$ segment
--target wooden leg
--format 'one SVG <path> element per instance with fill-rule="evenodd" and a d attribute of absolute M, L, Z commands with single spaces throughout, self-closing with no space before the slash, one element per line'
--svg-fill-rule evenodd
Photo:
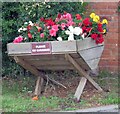
<path fill-rule="evenodd" d="M 43 74 L 45 73 L 40 72 L 37 68 L 31 65 L 31 64 L 24 60 L 16 56 L 15 55 L 14 59 L 16 62 L 17 63 L 22 66 L 22 67 L 26 69 L 36 76 L 41 76 L 42 79 L 43 77 L 46 81 L 47 79 L 53 83 L 62 87 L 66 89 L 66 87 L 62 84 L 50 78 L 45 75 Z"/>
<path fill-rule="evenodd" d="M 80 75 L 84 76 L 87 80 L 88 79 L 89 82 L 99 91 L 103 91 L 103 89 L 90 77 L 79 65 L 71 56 L 70 54 L 66 54 L 65 56 L 67 60 L 69 60 L 70 63 L 75 67 L 79 74 Z"/>
<path fill-rule="evenodd" d="M 84 88 L 86 84 L 87 80 L 85 77 L 82 77 L 77 88 L 74 96 L 77 100 L 78 101 L 79 101 Z"/>
<path fill-rule="evenodd" d="M 44 79 L 39 76 L 38 77 L 36 84 L 34 95 L 39 96 L 41 95 L 42 86 Z"/>

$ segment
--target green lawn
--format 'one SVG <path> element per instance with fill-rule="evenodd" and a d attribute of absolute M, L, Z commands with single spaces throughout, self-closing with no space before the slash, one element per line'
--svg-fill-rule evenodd
<path fill-rule="evenodd" d="M 51 111 L 70 110 L 74 110 L 82 108 L 93 107 L 91 106 L 96 106 L 96 104 L 101 105 L 113 104 L 117 104 L 118 102 L 118 79 L 117 75 L 110 75 L 105 73 L 101 73 L 99 77 L 94 79 L 104 88 L 108 86 L 110 90 L 110 92 L 98 93 L 89 98 L 86 98 L 85 94 L 84 97 L 81 98 L 81 102 L 75 102 L 73 99 L 73 93 L 70 94 L 64 98 L 63 98 L 56 96 L 52 96 L 46 97 L 44 96 L 40 97 L 38 101 L 33 101 L 31 96 L 29 95 L 34 89 L 34 84 L 35 80 L 34 79 L 30 77 L 25 77 L 27 78 L 20 77 L 17 79 L 13 79 L 7 78 L 3 79 L 2 90 L 2 97 L 0 97 L 2 100 L 2 110 L 6 112 L 36 112 L 46 112 Z"/>

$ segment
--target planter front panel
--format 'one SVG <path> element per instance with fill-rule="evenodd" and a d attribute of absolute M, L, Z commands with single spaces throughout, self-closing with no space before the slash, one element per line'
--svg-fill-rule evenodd
<path fill-rule="evenodd" d="M 59 41 L 41 42 L 36 42 L 22 43 L 16 44 L 10 43 L 7 45 L 8 51 L 8 55 L 13 56 L 18 56 L 22 59 L 23 59 L 30 64 L 38 69 L 43 70 L 61 70 L 70 69 L 74 69 L 74 67 L 66 60 L 65 55 L 65 54 L 69 53 L 80 66 L 84 69 L 88 70 L 97 68 L 100 58 L 104 48 L 104 45 L 102 44 L 98 45 L 90 38 L 85 38 L 87 39 L 76 41 Z M 34 52 L 37 50 L 39 52 Z"/>

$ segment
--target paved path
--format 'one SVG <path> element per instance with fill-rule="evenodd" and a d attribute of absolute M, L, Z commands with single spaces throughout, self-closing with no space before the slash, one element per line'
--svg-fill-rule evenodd
<path fill-rule="evenodd" d="M 65 111 L 68 112 L 117 112 L 114 114 L 120 114 L 120 110 L 118 110 L 118 105 L 109 105 L 107 106 L 102 106 L 93 108 L 83 109 L 72 111 Z M 63 110 L 63 112 L 64 112 L 64 111 Z"/>

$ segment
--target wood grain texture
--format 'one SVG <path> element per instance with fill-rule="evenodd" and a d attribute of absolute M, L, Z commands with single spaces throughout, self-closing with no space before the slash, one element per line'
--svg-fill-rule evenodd
<path fill-rule="evenodd" d="M 103 91 L 103 89 L 90 77 L 79 65 L 69 54 L 66 54 L 66 58 L 70 61 L 68 62 L 72 62 L 71 63 L 75 68 L 78 72 L 80 76 L 84 76 L 85 78 L 89 80 L 89 81 L 94 87 L 100 91 Z"/>
<path fill-rule="evenodd" d="M 77 51 L 80 52 L 78 51 L 89 49 L 94 47 L 103 46 L 104 44 L 105 43 L 100 44 L 96 44 L 94 40 L 89 37 L 90 38 L 85 38 L 84 40 L 80 39 L 82 40 L 78 40 L 76 46 L 77 44 Z"/>
<path fill-rule="evenodd" d="M 85 87 L 87 80 L 85 77 L 82 77 L 76 90 L 74 97 L 78 99 L 76 100 L 79 101 L 82 93 L 83 93 L 83 90 Z"/>
<path fill-rule="evenodd" d="M 10 43 L 6 45 L 8 46 L 7 47 L 8 55 L 14 54 L 12 55 L 19 54 L 31 54 L 31 43 Z"/>
<path fill-rule="evenodd" d="M 76 41 L 53 41 L 52 43 L 51 41 L 52 47 L 52 53 L 65 53 L 68 52 L 66 53 L 76 52 L 77 48 L 76 50 Z"/>

